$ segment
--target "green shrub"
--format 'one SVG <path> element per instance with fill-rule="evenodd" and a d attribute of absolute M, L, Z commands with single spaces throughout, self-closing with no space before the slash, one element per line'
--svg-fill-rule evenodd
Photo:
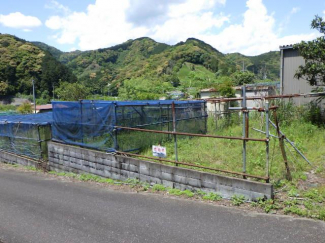
<path fill-rule="evenodd" d="M 158 191 L 166 191 L 166 187 L 163 185 L 159 184 L 155 184 L 152 188 L 152 190 L 153 192 Z"/>
<path fill-rule="evenodd" d="M 232 204 L 236 206 L 239 206 L 245 202 L 246 200 L 245 196 L 241 195 L 233 195 L 231 198 Z"/>
<path fill-rule="evenodd" d="M 219 194 L 215 193 L 211 193 L 213 192 L 209 193 L 206 195 L 205 195 L 202 197 L 204 200 L 217 201 L 221 200 L 222 198 Z"/>

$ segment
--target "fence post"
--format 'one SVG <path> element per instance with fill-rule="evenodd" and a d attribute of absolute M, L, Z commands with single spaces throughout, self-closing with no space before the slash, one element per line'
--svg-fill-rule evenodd
<path fill-rule="evenodd" d="M 286 179 L 289 181 L 293 180 L 292 179 L 291 173 L 290 170 L 288 163 L 288 161 L 286 153 L 284 146 L 284 137 L 281 133 L 279 128 L 279 124 L 276 111 L 275 109 L 273 113 L 274 116 L 276 128 L 279 141 L 279 144 L 284 161 L 285 166 L 286 170 Z"/>
<path fill-rule="evenodd" d="M 175 104 L 173 100 L 172 105 L 172 109 L 173 125 L 173 132 L 176 132 L 176 115 Z M 178 157 L 177 142 L 177 135 L 175 134 L 173 134 L 174 138 L 174 143 L 175 157 L 175 161 L 178 162 Z M 176 165 L 177 166 L 178 166 L 177 162 Z"/>
<path fill-rule="evenodd" d="M 266 129 L 266 140 L 267 138 L 266 145 L 266 176 L 268 179 L 270 175 L 269 166 L 269 136 L 270 138 L 269 129 L 269 103 L 267 100 L 265 103 L 265 113 Z"/>
<path fill-rule="evenodd" d="M 243 96 L 242 103 L 242 108 L 243 124 L 242 133 L 243 138 L 246 138 L 247 134 L 246 133 L 246 110 L 247 106 L 246 97 L 246 87 L 244 84 L 242 87 L 242 98 Z M 243 173 L 246 173 L 246 140 L 243 140 L 243 149 L 242 153 L 243 167 Z M 245 178 L 247 177 L 243 176 L 244 179 L 247 179 Z"/>

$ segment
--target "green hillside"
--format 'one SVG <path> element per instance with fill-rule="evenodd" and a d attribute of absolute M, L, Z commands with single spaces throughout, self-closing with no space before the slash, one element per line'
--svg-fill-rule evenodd
<path fill-rule="evenodd" d="M 199 89 L 209 87 L 218 82 L 218 76 L 229 75 L 237 70 L 235 65 L 227 60 L 224 55 L 209 45 L 199 40 L 191 38 L 185 42 L 181 42 L 173 46 L 156 42 L 149 38 L 144 37 L 126 42 L 112 47 L 91 51 L 67 53 L 62 53 L 57 59 L 66 64 L 73 72 L 83 84 L 90 88 L 92 93 L 96 94 L 104 94 L 108 92 L 113 95 L 118 95 L 122 98 L 128 99 L 139 98 L 137 93 L 144 93 L 143 98 L 156 98 L 164 94 L 168 91 L 176 89 L 186 91 L 187 88 L 192 87 Z M 135 94 L 129 94 L 131 88 Z"/>
<path fill-rule="evenodd" d="M 174 45 L 163 44 L 146 37 L 130 40 L 116 46 L 90 51 L 82 51 L 64 52 L 40 42 L 30 43 L 9 35 L 1 35 L 0 41 L 1 45 L 0 51 L 6 55 L 1 55 L 0 68 L 1 87 L 5 94 L 26 93 L 30 92 L 30 77 L 36 78 L 39 92 L 47 91 L 48 95 L 52 95 L 52 85 L 58 87 L 61 82 L 60 92 L 66 84 L 65 81 L 74 82 L 78 77 L 79 89 L 85 90 L 84 94 L 101 96 L 106 95 L 117 96 L 121 99 L 155 99 L 165 95 L 169 92 L 175 90 L 183 91 L 187 94 L 196 95 L 201 88 L 217 87 L 221 83 L 236 84 L 234 73 L 241 76 L 242 63 L 245 62 L 245 69 L 255 73 L 255 78 L 249 82 L 257 82 L 265 78 L 278 81 L 279 71 L 279 52 L 271 52 L 256 56 L 249 57 L 237 53 L 224 55 L 213 47 L 197 39 L 192 38 Z M 6 70 L 14 70 L 13 75 Z"/>
<path fill-rule="evenodd" d="M 279 79 L 280 65 L 280 51 L 270 51 L 270 52 L 255 56 L 246 56 L 239 53 L 235 53 L 227 54 L 226 56 L 228 60 L 236 64 L 236 66 L 242 70 L 244 64 L 245 70 L 251 71 L 256 75 L 257 79 L 263 80 L 264 79 L 270 79 L 274 81 Z"/>
<path fill-rule="evenodd" d="M 34 79 L 38 97 L 43 96 L 43 98 L 48 98 L 52 95 L 53 85 L 58 86 L 59 81 L 62 80 L 70 82 L 76 82 L 76 78 L 69 69 L 58 61 L 48 52 L 43 50 L 31 43 L 11 35 L 4 34 L 0 34 L 0 95 L 15 95 L 18 93 L 27 94 L 31 94 L 32 90 L 32 79 Z"/>

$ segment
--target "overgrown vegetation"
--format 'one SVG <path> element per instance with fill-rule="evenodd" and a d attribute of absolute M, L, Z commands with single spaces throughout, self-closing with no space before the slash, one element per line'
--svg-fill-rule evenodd
<path fill-rule="evenodd" d="M 76 78 L 69 69 L 58 61 L 48 52 L 43 50 L 29 42 L 7 34 L 0 34 L 0 95 L 4 96 L 17 94 L 18 92 L 22 94 L 32 94 L 32 80 L 34 78 L 37 95 L 37 97 L 44 96 L 48 102 L 53 93 L 53 86 L 57 87 L 60 80 L 68 82 L 76 82 Z"/>

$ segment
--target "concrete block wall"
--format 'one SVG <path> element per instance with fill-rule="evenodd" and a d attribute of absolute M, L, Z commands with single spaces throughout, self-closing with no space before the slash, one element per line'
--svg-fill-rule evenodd
<path fill-rule="evenodd" d="M 4 150 L 0 150 L 0 162 L 2 162 L 10 164 L 18 164 L 26 166 L 30 166 L 37 167 L 38 161 L 31 158 L 15 154 Z"/>
<path fill-rule="evenodd" d="M 77 173 L 89 173 L 109 178 L 120 180 L 125 180 L 128 178 L 136 178 L 143 182 L 147 182 L 153 184 L 162 184 L 166 186 L 183 190 L 187 189 L 192 190 L 201 190 L 209 192 L 216 192 L 226 198 L 229 198 L 234 195 L 244 195 L 247 199 L 252 200 L 261 197 L 273 198 L 273 186 L 268 183 L 263 183 L 230 177 L 178 167 L 172 166 L 121 156 L 109 154 L 103 152 L 51 142 L 48 144 L 49 170 L 72 172 Z"/>

